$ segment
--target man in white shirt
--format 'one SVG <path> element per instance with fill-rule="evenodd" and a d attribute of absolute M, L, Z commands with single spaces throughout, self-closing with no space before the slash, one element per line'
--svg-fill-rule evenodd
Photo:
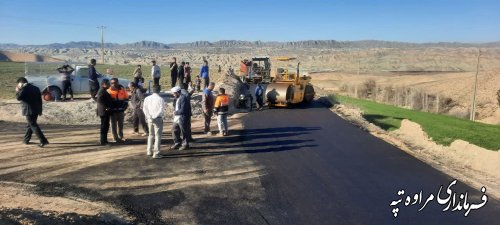
<path fill-rule="evenodd" d="M 160 67 L 157 65 L 155 60 L 154 60 L 152 61 L 151 61 L 153 65 L 151 71 L 151 76 L 153 80 L 153 85 L 155 86 L 159 86 L 159 80 L 161 76 L 161 74 Z"/>
<path fill-rule="evenodd" d="M 145 98 L 144 103 L 143 110 L 146 119 L 148 123 L 149 133 L 147 145 L 147 155 L 157 159 L 162 158 L 159 151 L 161 142 L 161 138 L 163 131 L 164 102 L 163 98 L 159 94 L 160 90 L 160 86 L 154 86 L 152 95 Z M 154 151 L 153 148 L 153 138 L 154 140 Z"/>

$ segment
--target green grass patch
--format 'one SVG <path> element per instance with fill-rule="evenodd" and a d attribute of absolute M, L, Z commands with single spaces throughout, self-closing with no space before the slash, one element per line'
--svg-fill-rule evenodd
<path fill-rule="evenodd" d="M 490 125 L 450 116 L 424 112 L 406 109 L 390 105 L 378 103 L 368 100 L 360 99 L 338 95 L 329 97 L 345 105 L 351 105 L 362 109 L 364 113 L 363 117 L 370 122 L 384 129 L 389 131 L 397 129 L 401 126 L 401 120 L 408 119 L 421 125 L 423 130 L 436 142 L 443 145 L 450 145 L 454 140 L 459 139 L 463 140 L 484 148 L 497 151 L 500 149 L 500 125 Z"/>
<path fill-rule="evenodd" d="M 21 62 L 0 62 L 0 99 L 11 99 L 15 98 L 15 91 L 16 81 L 18 77 L 24 76 L 25 65 Z M 116 76 L 122 78 L 133 80 L 133 73 L 137 65 L 136 64 L 124 65 L 119 65 L 99 64 L 95 66 L 99 73 L 105 74 L 107 68 L 111 68 Z M 160 80 L 161 85 L 165 87 L 170 87 L 171 80 L 170 76 L 170 72 L 167 66 L 161 66 L 162 72 L 162 77 Z M 150 80 L 151 65 L 142 65 L 143 76 L 144 76 L 146 80 Z M 216 69 L 210 69 L 210 75 L 211 81 L 217 81 L 220 76 Z M 192 68 L 192 80 L 199 74 L 200 68 Z M 56 67 L 58 64 L 47 65 L 47 66 Z M 54 67 L 54 73 L 57 73 L 55 69 Z"/>

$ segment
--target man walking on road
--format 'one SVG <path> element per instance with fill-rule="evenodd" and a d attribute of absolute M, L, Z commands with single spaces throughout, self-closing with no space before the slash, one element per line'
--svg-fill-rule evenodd
<path fill-rule="evenodd" d="M 141 88 L 137 86 L 137 84 L 133 82 L 130 82 L 129 85 L 130 92 L 131 94 L 130 103 L 132 111 L 133 122 L 133 126 L 134 134 L 139 134 L 139 123 L 141 124 L 144 132 L 142 136 L 148 136 L 149 134 L 148 128 L 143 110 L 144 101 L 145 97 L 143 92 Z"/>
<path fill-rule="evenodd" d="M 225 89 L 223 88 L 219 88 L 219 94 L 216 99 L 215 102 L 214 110 L 217 116 L 218 127 L 220 136 L 227 136 L 228 133 L 227 116 L 229 109 L 229 96 L 225 94 Z"/>
<path fill-rule="evenodd" d="M 178 75 L 178 66 L 176 62 L 176 57 L 173 57 L 173 61 L 170 65 L 171 80 L 171 86 L 172 88 L 176 86 Z"/>
<path fill-rule="evenodd" d="M 39 147 L 43 147 L 49 143 L 37 123 L 37 119 L 39 115 L 42 115 L 42 100 L 41 93 L 39 88 L 28 83 L 27 79 L 23 77 L 17 78 L 16 95 L 16 100 L 21 101 L 22 107 L 22 115 L 25 116 L 28 124 L 26 132 L 24 138 L 23 143 L 28 145 L 33 133 L 37 136 L 40 141 Z"/>
<path fill-rule="evenodd" d="M 174 103 L 174 116 L 172 128 L 172 135 L 174 140 L 174 144 L 170 149 L 175 149 L 184 150 L 189 148 L 190 136 L 190 132 L 188 123 L 190 122 L 191 112 L 191 107 L 190 98 L 188 92 L 184 90 L 179 87 L 175 87 L 171 89 L 171 91 L 175 98 Z"/>
<path fill-rule="evenodd" d="M 97 93 L 96 97 L 97 105 L 97 114 L 100 118 L 101 122 L 100 127 L 100 144 L 103 145 L 108 145 L 107 136 L 109 130 L 110 116 L 110 110 L 112 105 L 112 101 L 111 97 L 107 91 L 110 87 L 110 83 L 108 79 L 103 79 L 101 86 L 101 87 Z"/>
<path fill-rule="evenodd" d="M 151 77 L 153 81 L 153 86 L 158 86 L 160 85 L 159 82 L 161 75 L 161 71 L 159 66 L 157 65 L 155 60 L 154 60 L 152 61 L 151 61 L 153 65 L 151 71 Z"/>
<path fill-rule="evenodd" d="M 159 95 L 160 91 L 160 86 L 154 86 L 152 95 L 145 98 L 144 102 L 143 111 L 146 119 L 148 123 L 149 133 L 147 144 L 147 155 L 157 159 L 161 158 L 160 152 L 161 138 L 163 131 L 164 102 L 163 98 Z"/>
<path fill-rule="evenodd" d="M 99 87 L 99 84 L 98 79 L 99 75 L 96 71 L 95 67 L 96 63 L 96 60 L 91 58 L 89 66 L 89 86 L 91 98 L 95 101 L 96 101 L 96 95 L 98 91 Z"/>
<path fill-rule="evenodd" d="M 214 82 L 210 82 L 209 86 L 203 91 L 202 100 L 202 109 L 204 117 L 204 131 L 207 135 L 211 135 L 210 126 L 211 119 L 213 115 L 214 103 L 215 105 L 214 97 L 212 92 L 214 88 L 215 84 Z"/>

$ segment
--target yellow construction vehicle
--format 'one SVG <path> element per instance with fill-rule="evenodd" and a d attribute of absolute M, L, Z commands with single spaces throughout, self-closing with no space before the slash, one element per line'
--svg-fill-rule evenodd
<path fill-rule="evenodd" d="M 306 75 L 300 76 L 300 61 L 297 64 L 296 72 L 290 71 L 286 68 L 277 68 L 275 75 L 273 79 L 272 78 L 273 82 L 268 85 L 266 89 L 266 96 L 268 105 L 272 107 L 285 107 L 300 103 L 307 103 L 312 101 L 315 95 L 314 88 L 310 83 L 311 77 Z M 294 60 L 297 58 L 287 57 L 278 57 L 274 60 L 287 62 L 288 61 Z"/>
<path fill-rule="evenodd" d="M 258 83 L 269 83 L 272 81 L 271 72 L 271 61 L 269 56 L 255 56 L 249 60 L 245 59 L 241 61 L 240 66 L 240 74 L 242 82 L 251 83 L 257 84 Z"/>

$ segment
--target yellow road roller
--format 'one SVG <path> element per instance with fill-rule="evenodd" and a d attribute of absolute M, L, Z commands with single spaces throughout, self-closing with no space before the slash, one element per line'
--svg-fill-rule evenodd
<path fill-rule="evenodd" d="M 275 76 L 272 83 L 269 84 L 266 89 L 266 94 L 267 102 L 270 107 L 288 107 L 294 104 L 303 103 L 308 103 L 312 101 L 315 95 L 314 88 L 310 83 L 311 77 L 307 75 L 300 76 L 300 61 L 297 64 L 296 72 L 290 71 L 286 68 L 276 68 Z M 296 59 L 289 57 L 279 57 L 274 60 L 283 61 L 290 61 Z"/>

